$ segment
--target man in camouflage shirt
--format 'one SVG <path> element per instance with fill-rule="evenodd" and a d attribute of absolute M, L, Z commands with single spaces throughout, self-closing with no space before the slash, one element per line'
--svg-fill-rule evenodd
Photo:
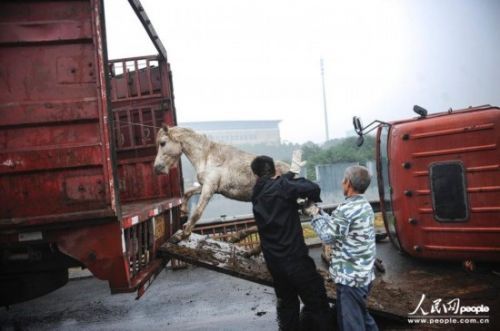
<path fill-rule="evenodd" d="M 332 245 L 332 259 L 329 269 L 332 279 L 336 283 L 337 299 L 337 317 L 340 330 L 378 330 L 376 323 L 367 310 L 366 303 L 372 282 L 375 278 L 373 269 L 375 258 L 375 249 L 374 214 L 369 202 L 362 196 L 370 184 L 370 176 L 368 170 L 361 166 L 352 166 L 346 169 L 342 185 L 346 199 L 330 216 L 317 208 L 312 208 L 307 212 L 313 215 L 312 226 L 320 238 L 325 244 Z"/>

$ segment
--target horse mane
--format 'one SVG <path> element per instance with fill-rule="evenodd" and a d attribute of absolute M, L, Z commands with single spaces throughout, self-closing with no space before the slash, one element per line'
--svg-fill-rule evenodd
<path fill-rule="evenodd" d="M 189 128 L 174 126 L 176 127 L 169 127 L 167 133 L 168 137 L 177 142 L 181 142 L 186 140 L 186 138 L 195 138 L 197 141 L 199 145 L 203 145 L 211 143 L 211 142 L 205 134 L 200 134 Z"/>
<path fill-rule="evenodd" d="M 189 139 L 194 139 L 193 144 L 200 146 L 207 150 L 214 149 L 230 149 L 241 153 L 250 154 L 233 146 L 225 143 L 219 142 L 214 141 L 208 138 L 206 134 L 197 133 L 197 132 L 189 128 L 174 126 L 176 127 L 169 127 L 167 133 L 170 138 L 175 141 L 180 142 L 186 141 Z"/>

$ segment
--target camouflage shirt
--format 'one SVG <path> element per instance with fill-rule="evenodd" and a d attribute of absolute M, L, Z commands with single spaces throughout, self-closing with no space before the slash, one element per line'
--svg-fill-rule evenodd
<path fill-rule="evenodd" d="M 357 195 L 346 198 L 345 202 L 338 206 L 331 216 L 323 212 L 313 217 L 311 224 L 317 234 L 324 243 L 332 245 L 332 258 L 329 270 L 334 282 L 349 286 L 356 287 L 367 286 L 375 278 L 373 270 L 376 248 L 375 244 L 374 215 L 372 208 L 366 199 L 360 195 Z"/>

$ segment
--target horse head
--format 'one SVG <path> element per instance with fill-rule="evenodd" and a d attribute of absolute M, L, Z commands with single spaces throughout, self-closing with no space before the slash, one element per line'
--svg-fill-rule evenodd
<path fill-rule="evenodd" d="M 159 174 L 163 173 L 168 174 L 169 170 L 172 166 L 178 162 L 182 153 L 182 148 L 181 143 L 172 138 L 169 132 L 168 128 L 164 123 L 162 127 L 158 132 L 156 141 L 158 150 L 154 165 L 155 172 Z"/>

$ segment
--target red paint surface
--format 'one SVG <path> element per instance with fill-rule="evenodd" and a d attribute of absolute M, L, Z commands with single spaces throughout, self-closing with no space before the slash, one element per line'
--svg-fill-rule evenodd
<path fill-rule="evenodd" d="M 480 107 L 482 108 L 432 115 L 425 119 L 418 119 L 393 123 L 389 140 L 390 180 L 393 191 L 392 195 L 393 209 L 396 217 L 398 238 L 403 250 L 413 256 L 431 259 L 500 261 L 500 109 L 496 107 Z M 430 190 L 429 167 L 432 162 L 460 160 L 467 169 L 466 178 L 470 215 L 466 222 L 438 222 L 434 217 Z M 412 166 L 407 170 L 401 165 L 408 161 Z M 406 190 L 413 191 L 413 196 L 403 195 Z M 401 138 L 406 134 L 410 134 L 408 141 Z M 417 220 L 414 224 L 409 223 L 410 218 Z M 416 246 L 420 247 L 420 251 L 415 250 Z"/>
<path fill-rule="evenodd" d="M 156 246 L 167 238 L 159 235 L 154 246 L 140 248 L 149 252 L 151 263 L 132 276 L 129 249 L 137 249 L 132 244 L 123 252 L 122 229 L 138 226 L 133 220 L 136 215 L 140 225 L 160 213 L 168 216 L 158 218 L 158 222 L 173 221 L 164 226 L 167 236 L 179 227 L 177 208 L 181 194 L 181 179 L 179 170 L 173 169 L 168 176 L 156 176 L 153 171 L 153 162 L 156 155 L 155 135 L 164 120 L 169 125 L 176 125 L 170 68 L 167 62 L 155 56 L 108 61 L 103 21 L 102 0 L 41 2 L 19 1 L 0 4 L 0 245 L 17 242 L 16 232 L 29 231 L 35 227 L 43 232 L 45 242 L 55 244 L 60 250 L 81 262 L 100 278 L 109 280 L 112 291 L 129 291 L 143 285 L 161 266 L 155 260 Z"/>

